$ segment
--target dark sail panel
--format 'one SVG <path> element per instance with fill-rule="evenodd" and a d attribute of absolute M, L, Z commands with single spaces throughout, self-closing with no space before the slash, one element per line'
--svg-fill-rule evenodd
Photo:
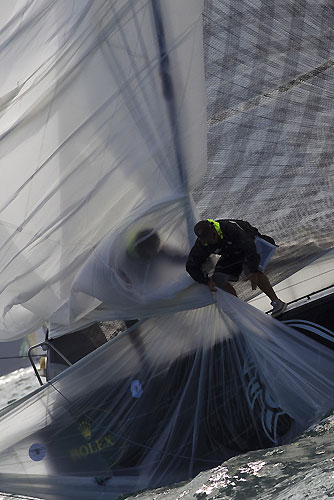
<path fill-rule="evenodd" d="M 275 238 L 280 247 L 269 269 L 270 278 L 277 281 L 290 275 L 332 246 L 334 176 L 333 167 L 333 114 L 332 95 L 334 72 L 332 57 L 334 40 L 333 33 L 334 12 L 331 2 L 324 0 L 317 2 L 274 1 L 244 2 L 206 0 L 204 14 L 204 41 L 208 103 L 208 170 L 195 195 L 198 206 L 204 216 L 246 219 Z"/>

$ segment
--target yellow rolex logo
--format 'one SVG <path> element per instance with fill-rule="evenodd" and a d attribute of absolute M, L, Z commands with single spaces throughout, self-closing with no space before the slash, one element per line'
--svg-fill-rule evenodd
<path fill-rule="evenodd" d="M 83 437 L 87 440 L 89 440 L 90 439 L 92 434 L 91 431 L 91 424 L 89 421 L 85 420 L 83 421 L 81 421 L 78 427 L 79 430 Z"/>

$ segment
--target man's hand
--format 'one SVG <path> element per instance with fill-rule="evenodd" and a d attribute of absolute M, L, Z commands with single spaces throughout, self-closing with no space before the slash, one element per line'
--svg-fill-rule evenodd
<path fill-rule="evenodd" d="M 211 292 L 216 292 L 217 290 L 215 284 L 212 280 L 209 280 L 207 284 Z"/>
<path fill-rule="evenodd" d="M 250 281 L 252 288 L 252 290 L 256 290 L 256 289 L 258 285 L 258 272 L 252 272 L 254 273 L 250 273 L 245 279 L 245 281 Z"/>

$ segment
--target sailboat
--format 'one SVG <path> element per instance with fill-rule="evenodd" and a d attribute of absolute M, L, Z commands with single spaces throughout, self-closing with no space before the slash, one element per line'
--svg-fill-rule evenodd
<path fill-rule="evenodd" d="M 331 69 L 327 31 L 332 24 L 325 0 L 311 25 L 312 11 L 275 7 L 266 0 L 255 6 L 247 2 L 185 0 L 45 1 L 1 3 L 1 63 L 7 74 L 1 82 L 1 150 L 0 340 L 16 339 L 47 324 L 49 329 L 47 344 L 63 337 L 71 340 L 73 349 L 90 330 L 99 340 L 104 322 L 127 321 L 128 328 L 75 362 L 33 392 L 0 411 L 0 491 L 49 499 L 110 498 L 187 479 L 241 452 L 289 442 L 333 408 L 334 395 L 332 343 L 325 345 L 284 321 L 275 320 L 251 304 L 218 290 L 215 295 L 185 274 L 184 261 L 195 239 L 193 223 L 201 217 L 245 218 L 276 238 L 280 246 L 272 263 L 274 282 L 290 277 L 331 247 L 330 227 L 332 190 L 330 150 L 331 112 L 323 104 L 329 102 Z M 133 251 L 134 244 L 157 240 L 162 251 L 141 262 Z M 322 153 L 311 125 L 322 116 Z M 321 37 L 314 34 L 321 25 Z M 303 115 L 295 116 L 302 105 Z"/>

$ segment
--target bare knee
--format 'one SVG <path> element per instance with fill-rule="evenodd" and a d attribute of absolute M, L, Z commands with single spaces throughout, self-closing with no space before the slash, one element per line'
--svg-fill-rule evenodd
<path fill-rule="evenodd" d="M 221 288 L 222 290 L 233 295 L 237 297 L 237 293 L 234 287 L 228 282 L 223 286 Z"/>

